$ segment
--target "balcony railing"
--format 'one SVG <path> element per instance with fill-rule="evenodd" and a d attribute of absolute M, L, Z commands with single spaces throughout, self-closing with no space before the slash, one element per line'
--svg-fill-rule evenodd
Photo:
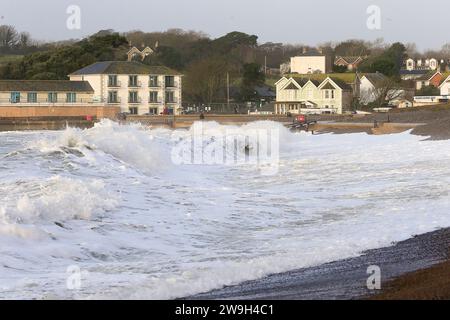
<path fill-rule="evenodd" d="M 160 104 L 162 103 L 162 99 L 149 99 L 148 103 L 149 102 L 151 104 Z"/>
<path fill-rule="evenodd" d="M 121 86 L 121 82 L 119 81 L 115 81 L 117 82 L 108 82 L 108 87 L 111 88 L 120 88 Z"/>
<path fill-rule="evenodd" d="M 163 87 L 163 82 L 157 82 L 156 84 L 154 83 L 149 82 L 149 88 L 159 88 Z"/>
<path fill-rule="evenodd" d="M 108 104 L 120 104 L 121 100 L 120 97 L 115 97 L 117 98 L 108 98 L 107 101 Z"/>
<path fill-rule="evenodd" d="M 174 104 L 178 103 L 178 99 L 176 98 L 172 98 L 174 99 L 170 99 L 166 100 L 166 103 L 169 104 Z"/>
<path fill-rule="evenodd" d="M 130 98 L 128 99 L 128 103 L 133 104 L 139 104 L 141 103 L 141 99 L 138 97 L 139 98 L 134 99 L 136 98 Z"/>
<path fill-rule="evenodd" d="M 136 81 L 138 82 L 130 82 L 128 83 L 128 87 L 133 87 L 135 88 L 140 87 L 142 86 L 140 81 Z"/>

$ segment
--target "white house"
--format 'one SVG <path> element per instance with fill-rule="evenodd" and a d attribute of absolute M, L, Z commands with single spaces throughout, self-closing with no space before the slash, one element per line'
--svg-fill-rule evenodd
<path fill-rule="evenodd" d="M 351 110 L 351 106 L 353 98 L 353 90 L 351 86 L 339 79 L 327 77 L 322 81 L 305 78 L 289 78 L 284 77 L 275 84 L 277 96 L 275 106 L 275 114 L 342 114 L 343 112 Z"/>
<path fill-rule="evenodd" d="M 450 96 L 450 76 L 448 76 L 441 84 L 439 87 L 441 96 Z"/>
<path fill-rule="evenodd" d="M 415 60 L 412 58 L 408 58 L 405 62 L 406 70 L 410 71 L 415 70 L 431 70 L 433 71 L 438 69 L 439 65 L 439 63 L 437 59 L 433 58 L 419 58 Z"/>
<path fill-rule="evenodd" d="M 320 51 L 316 51 L 308 52 L 304 51 L 303 53 L 297 56 L 291 57 L 290 70 L 291 73 L 305 74 L 318 73 L 327 73 L 331 71 L 332 67 L 331 62 L 331 58 L 324 54 Z"/>
<path fill-rule="evenodd" d="M 95 63 L 70 74 L 70 80 L 79 81 L 88 81 L 94 90 L 93 100 L 97 102 L 102 102 L 108 105 L 120 106 L 122 112 L 127 112 L 140 115 L 149 114 L 179 114 L 182 109 L 182 75 L 175 71 L 165 67 L 159 66 L 149 66 L 138 62 L 128 61 L 106 61 Z"/>
<path fill-rule="evenodd" d="M 388 78 L 381 73 L 370 73 L 366 74 L 361 77 L 360 92 L 360 104 L 367 105 L 377 100 L 378 97 L 377 92 L 377 88 Z"/>

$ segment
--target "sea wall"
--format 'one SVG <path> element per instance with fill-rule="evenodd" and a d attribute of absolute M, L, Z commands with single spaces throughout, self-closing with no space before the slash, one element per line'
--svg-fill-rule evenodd
<path fill-rule="evenodd" d="M 28 119 L 39 118 L 46 118 L 55 117 L 60 118 L 83 117 L 90 116 L 98 119 L 103 118 L 107 118 L 114 119 L 120 111 L 120 107 L 118 107 L 87 105 L 69 106 L 63 106 L 54 105 L 50 106 L 0 106 L 0 119 L 16 119 L 24 118 Z"/>

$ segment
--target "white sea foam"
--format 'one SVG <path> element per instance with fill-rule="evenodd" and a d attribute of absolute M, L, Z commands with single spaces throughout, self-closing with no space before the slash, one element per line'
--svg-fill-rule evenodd
<path fill-rule="evenodd" d="M 0 298 L 133 298 L 144 299 L 173 298 L 197 293 L 274 273 L 358 255 L 364 250 L 388 245 L 414 235 L 450 225 L 450 141 L 426 141 L 408 133 L 372 137 L 365 134 L 324 135 L 294 134 L 274 122 L 255 122 L 239 128 L 205 121 L 201 142 L 202 147 L 217 143 L 212 137 L 231 129 L 247 133 L 252 130 L 272 128 L 279 131 L 280 141 L 279 171 L 267 177 L 253 167 L 198 164 L 175 165 L 171 161 L 172 148 L 187 141 L 194 134 L 193 130 L 148 129 L 140 125 L 126 126 L 108 121 L 103 121 L 89 130 L 68 129 L 59 132 L 3 133 L 0 151 L 0 191 L 2 199 L 0 209 Z M 67 268 L 73 264 L 87 272 L 79 291 L 71 291 L 66 288 Z"/>

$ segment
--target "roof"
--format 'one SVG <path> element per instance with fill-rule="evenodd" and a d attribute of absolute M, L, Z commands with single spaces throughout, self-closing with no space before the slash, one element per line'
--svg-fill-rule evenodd
<path fill-rule="evenodd" d="M 356 73 L 351 72 L 348 72 L 344 73 L 331 73 L 325 74 L 321 73 L 311 74 L 288 74 L 284 77 L 302 78 L 314 80 L 321 82 L 322 82 L 328 77 L 335 79 L 339 79 L 346 83 L 350 84 L 355 83 L 358 76 Z"/>
<path fill-rule="evenodd" d="M 293 57 L 300 57 L 317 56 L 324 56 L 326 55 L 318 51 L 307 51 L 309 52 L 305 52 L 300 54 L 298 54 Z"/>
<path fill-rule="evenodd" d="M 302 88 L 306 83 L 311 82 L 317 87 L 318 87 L 328 78 L 330 79 L 343 90 L 352 90 L 352 89 L 351 85 L 350 85 L 341 79 L 334 77 L 329 77 L 325 74 L 325 78 L 321 81 L 313 79 L 303 78 L 293 78 Z M 286 89 L 297 89 L 296 87 L 292 87 L 292 83 L 285 88 Z M 323 89 L 334 89 L 334 88 L 331 84 L 331 87 L 327 87 L 327 83 Z"/>
<path fill-rule="evenodd" d="M 141 63 L 134 61 L 104 61 L 102 62 L 97 62 L 74 72 L 69 75 L 82 75 L 105 74 L 139 74 L 170 75 L 182 75 L 176 71 L 166 67 L 162 66 L 151 66 Z"/>
<path fill-rule="evenodd" d="M 383 74 L 378 72 L 376 73 L 368 73 L 363 75 L 363 77 L 365 77 L 375 86 L 379 83 L 384 81 L 388 78 Z"/>
<path fill-rule="evenodd" d="M 267 86 L 256 86 L 254 89 L 257 93 L 259 96 L 264 97 L 276 97 L 276 93 L 273 91 L 271 87 Z"/>
<path fill-rule="evenodd" d="M 350 85 L 341 79 L 339 78 L 334 77 L 330 77 L 330 79 L 338 85 L 341 89 L 346 90 L 352 90 L 352 89 L 351 85 Z"/>
<path fill-rule="evenodd" d="M 430 70 L 421 69 L 423 70 L 419 69 L 411 70 L 401 69 L 400 71 L 400 75 L 423 75 L 428 73 L 429 71 Z"/>
<path fill-rule="evenodd" d="M 0 80 L 0 91 L 17 91 L 40 92 L 44 91 L 47 92 L 51 91 L 60 92 L 86 92 L 93 93 L 94 91 L 89 82 L 85 81 L 54 80 Z"/>
<path fill-rule="evenodd" d="M 360 56 L 338 56 L 337 58 L 336 56 L 335 62 L 339 61 L 341 59 L 345 61 L 345 62 L 349 64 L 353 64 L 357 62 L 359 61 L 357 60 L 362 60 L 364 59 Z"/>

